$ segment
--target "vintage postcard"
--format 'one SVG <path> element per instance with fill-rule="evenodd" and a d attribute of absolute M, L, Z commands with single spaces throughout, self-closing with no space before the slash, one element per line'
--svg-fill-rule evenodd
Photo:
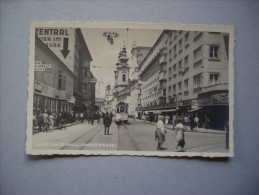
<path fill-rule="evenodd" d="M 29 76 L 27 118 L 27 134 L 26 153 L 32 155 L 112 155 L 157 156 L 172 157 L 181 156 L 190 157 L 194 156 L 205 157 L 234 157 L 233 127 L 234 113 L 234 26 L 182 25 L 142 23 L 74 22 L 31 22 L 30 27 L 30 37 Z"/>

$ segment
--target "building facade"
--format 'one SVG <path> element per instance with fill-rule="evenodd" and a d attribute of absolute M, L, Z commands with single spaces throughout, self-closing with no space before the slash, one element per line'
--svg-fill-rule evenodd
<path fill-rule="evenodd" d="M 90 70 L 90 62 L 93 60 L 82 33 L 81 29 L 67 28 L 49 28 L 46 27 L 42 28 L 37 28 L 35 33 L 38 38 L 61 60 L 70 70 L 74 75 L 73 83 L 73 87 L 74 111 L 81 111 L 85 109 L 90 105 L 94 105 L 95 100 L 95 96 L 91 93 L 95 93 L 95 86 L 96 80 L 93 76 Z"/>
<path fill-rule="evenodd" d="M 163 31 L 163 32 L 148 54 L 146 58 L 142 61 L 140 70 L 140 78 L 142 85 L 141 111 L 150 111 L 159 110 L 162 112 L 197 112 L 202 120 L 206 114 L 210 119 L 212 127 L 221 129 L 228 119 L 228 46 L 229 38 L 228 34 L 215 32 L 179 31 Z"/>
<path fill-rule="evenodd" d="M 37 36 L 35 39 L 35 56 L 34 89 L 34 105 L 33 103 L 34 112 L 68 112 L 72 111 L 74 106 L 75 100 L 73 97 L 73 84 L 75 77 L 74 73 L 52 52 Z"/>

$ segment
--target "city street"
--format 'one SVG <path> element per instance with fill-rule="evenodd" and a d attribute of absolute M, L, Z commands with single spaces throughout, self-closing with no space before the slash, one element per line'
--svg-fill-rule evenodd
<path fill-rule="evenodd" d="M 95 120 L 94 126 L 86 122 L 69 126 L 65 129 L 46 132 L 45 133 L 41 132 L 33 135 L 32 142 L 33 140 L 33 149 L 62 150 L 107 150 L 136 151 L 156 151 L 157 144 L 155 140 L 155 123 L 151 124 L 140 120 L 130 121 L 129 123 L 119 126 L 113 121 L 111 126 L 109 135 L 104 135 L 102 119 L 98 125 Z M 217 133 L 199 132 L 185 132 L 185 143 L 186 141 L 185 150 L 187 152 L 229 152 L 225 148 L 225 133 L 221 132 Z M 163 152 L 170 151 L 174 151 L 176 146 L 175 135 L 175 131 L 167 129 L 166 141 L 163 145 Z"/>

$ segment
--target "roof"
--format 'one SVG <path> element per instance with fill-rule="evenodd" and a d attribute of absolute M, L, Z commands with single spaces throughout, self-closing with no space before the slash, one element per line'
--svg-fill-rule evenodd
<path fill-rule="evenodd" d="M 81 44 L 85 47 L 86 51 L 90 58 L 90 59 L 88 60 L 93 61 L 92 57 L 87 45 L 84 37 L 80 28 L 78 28 L 77 27 L 76 32 L 78 35 L 83 41 L 79 43 Z"/>

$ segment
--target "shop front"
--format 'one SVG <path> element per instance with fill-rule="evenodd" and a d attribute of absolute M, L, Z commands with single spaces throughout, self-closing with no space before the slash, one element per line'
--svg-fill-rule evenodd
<path fill-rule="evenodd" d="M 34 87 L 34 98 L 33 111 L 38 113 L 39 112 L 68 112 L 72 111 L 73 106 L 73 102 L 71 100 L 71 95 L 69 91 L 61 90 L 48 86 L 40 82 L 36 81 L 35 80 Z"/>
<path fill-rule="evenodd" d="M 203 108 L 202 109 L 202 113 L 201 120 L 203 123 L 206 115 L 209 119 L 209 124 L 211 128 L 211 129 L 215 129 L 224 130 L 225 125 L 229 119 L 229 95 L 228 91 L 212 91 L 210 92 L 202 93 L 198 95 L 198 105 Z"/>

